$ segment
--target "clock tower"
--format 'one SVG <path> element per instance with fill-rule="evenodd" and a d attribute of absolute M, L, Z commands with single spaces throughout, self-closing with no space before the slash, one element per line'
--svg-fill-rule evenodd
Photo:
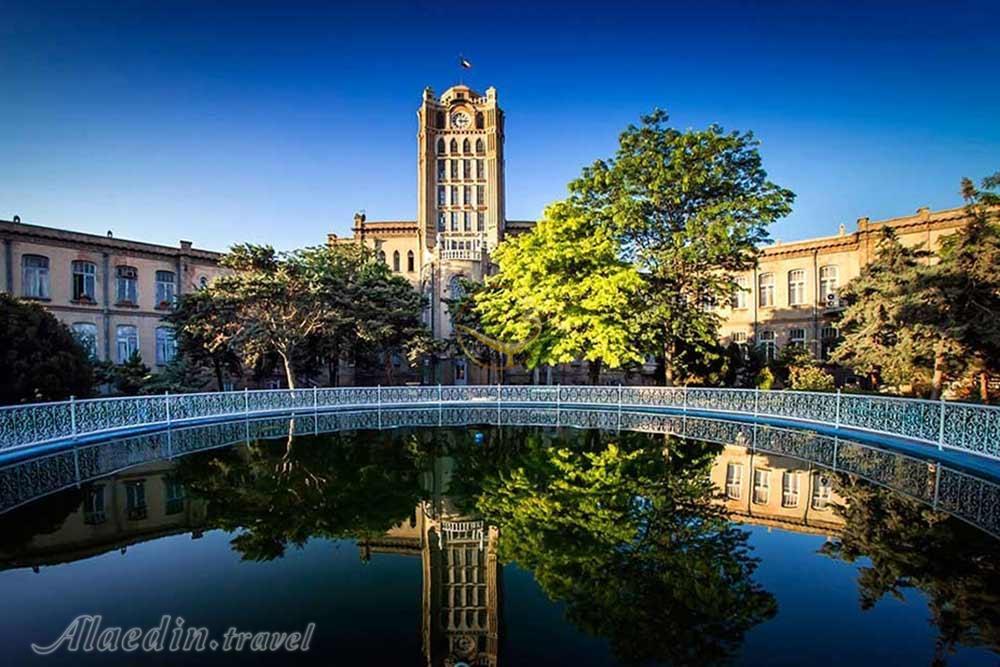
<path fill-rule="evenodd" d="M 448 89 L 438 98 L 430 87 L 425 89 L 418 113 L 418 205 L 417 224 L 422 269 L 421 284 L 431 303 L 428 324 L 437 338 L 448 337 L 452 332 L 445 302 L 458 296 L 461 280 L 482 281 L 490 270 L 489 255 L 504 236 L 504 115 L 498 104 L 496 89 L 489 87 L 483 95 L 464 85 L 457 85 Z M 465 372 L 456 366 L 456 382 L 460 382 Z"/>

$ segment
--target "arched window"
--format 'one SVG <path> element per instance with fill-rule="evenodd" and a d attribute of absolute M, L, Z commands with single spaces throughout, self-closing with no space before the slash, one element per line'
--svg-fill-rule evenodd
<path fill-rule="evenodd" d="M 445 126 L 445 113 L 439 110 L 436 114 L 436 127 L 439 129 L 443 129 Z"/>
<path fill-rule="evenodd" d="M 379 261 L 383 263 L 383 264 L 387 263 L 386 260 L 386 255 L 384 250 L 379 250 L 377 254 Z"/>
<path fill-rule="evenodd" d="M 393 254 L 393 271 L 400 272 L 400 254 L 397 249 Z"/>
<path fill-rule="evenodd" d="M 821 303 L 829 307 L 836 305 L 836 297 L 838 286 L 838 266 L 827 265 L 820 268 L 819 273 L 819 283 L 820 299 Z"/>
<path fill-rule="evenodd" d="M 85 322 L 78 322 L 73 324 L 71 328 L 74 336 L 80 345 L 86 350 L 89 357 L 93 360 L 97 360 L 97 328 L 96 324 Z"/>
<path fill-rule="evenodd" d="M 463 141 L 463 152 L 466 153 L 470 153 L 471 151 L 471 144 L 468 138 Z"/>
<path fill-rule="evenodd" d="M 72 300 L 77 302 L 88 303 L 94 303 L 96 300 L 96 266 L 94 263 L 85 261 L 73 261 L 71 265 L 72 273 Z"/>
<path fill-rule="evenodd" d="M 484 129 L 484 116 L 482 112 L 477 112 L 475 118 L 475 125 L 476 129 Z"/>
<path fill-rule="evenodd" d="M 483 140 L 480 138 L 476 140 L 475 151 L 477 154 L 481 154 L 485 153 L 485 146 Z"/>
<path fill-rule="evenodd" d="M 462 284 L 463 276 L 459 275 L 454 275 L 449 282 L 449 288 L 451 299 L 458 299 L 464 296 L 465 291 Z"/>
<path fill-rule="evenodd" d="M 414 253 L 411 249 L 407 254 L 407 271 L 411 273 L 415 271 L 415 257 Z"/>
<path fill-rule="evenodd" d="M 137 328 L 131 325 L 119 325 L 116 330 L 116 343 L 117 359 L 119 363 L 125 363 L 134 355 L 139 354 L 139 342 Z"/>
<path fill-rule="evenodd" d="M 47 299 L 50 293 L 49 286 L 49 258 L 38 255 L 23 255 L 22 260 L 22 288 L 24 296 L 28 298 Z"/>
<path fill-rule="evenodd" d="M 446 145 L 443 137 L 438 139 L 436 149 L 437 154 L 446 154 Z"/>
<path fill-rule="evenodd" d="M 169 327 L 158 327 L 156 330 L 156 364 L 162 366 L 169 364 L 174 358 L 176 354 L 176 345 L 174 335 L 174 331 Z"/>
<path fill-rule="evenodd" d="M 458 153 L 458 144 L 457 139 L 453 138 L 450 143 L 450 152 L 453 153 Z"/>

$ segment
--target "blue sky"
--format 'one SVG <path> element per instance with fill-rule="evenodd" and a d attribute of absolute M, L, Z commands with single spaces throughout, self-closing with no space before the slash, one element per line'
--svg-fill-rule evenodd
<path fill-rule="evenodd" d="M 564 3 L 455 3 L 445 2 L 281 4 L 205 2 L 50 3 L 0 1 L 0 219 L 19 214 L 25 222 L 173 244 L 183 237 L 203 248 L 223 249 L 238 241 L 267 242 L 284 249 L 321 243 L 328 231 L 346 233 L 358 208 L 377 220 L 416 216 L 415 112 L 426 84 L 440 92 L 458 80 L 457 55 L 462 52 L 475 65 L 464 81 L 478 89 L 496 85 L 507 116 L 507 217 L 535 218 L 590 161 L 612 154 L 620 130 L 657 105 L 668 110 L 676 127 L 702 127 L 715 121 L 728 129 L 754 130 L 771 179 L 797 193 L 794 213 L 771 229 L 773 237 L 786 240 L 831 233 L 865 215 L 874 219 L 960 204 L 957 185 L 962 176 L 980 177 L 1000 168 L 1000 93 L 995 66 L 1000 60 L 996 3 L 947 2 Z"/>

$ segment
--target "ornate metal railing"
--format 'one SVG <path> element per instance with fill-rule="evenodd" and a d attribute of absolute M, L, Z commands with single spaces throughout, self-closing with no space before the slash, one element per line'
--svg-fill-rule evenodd
<path fill-rule="evenodd" d="M 1000 408 L 949 401 L 934 401 L 834 392 L 765 391 L 749 389 L 662 387 L 493 385 L 485 386 L 446 386 L 322 388 L 182 394 L 92 399 L 0 407 L 0 451 L 135 429 L 232 417 L 306 413 L 355 408 L 450 404 L 507 406 L 517 404 L 531 404 L 559 409 L 563 406 L 602 406 L 607 409 L 636 408 L 669 412 L 743 415 L 757 419 L 768 418 L 889 435 L 1000 459 Z"/>
<path fill-rule="evenodd" d="M 45 454 L 0 467 L 0 514 L 54 492 L 107 476 L 138 465 L 253 441 L 348 431 L 424 427 L 509 426 L 567 427 L 667 434 L 725 445 L 741 445 L 751 451 L 788 457 L 835 472 L 848 473 L 900 493 L 959 518 L 1000 538 L 1000 485 L 995 480 L 953 468 L 939 462 L 890 451 L 834 435 L 731 420 L 652 412 L 646 410 L 568 407 L 469 407 L 442 403 L 432 407 L 347 410 L 295 416 L 252 417 L 204 425 L 191 425 L 102 441 Z M 477 541 L 483 538 L 481 522 L 442 522 L 440 528 L 447 539 Z"/>

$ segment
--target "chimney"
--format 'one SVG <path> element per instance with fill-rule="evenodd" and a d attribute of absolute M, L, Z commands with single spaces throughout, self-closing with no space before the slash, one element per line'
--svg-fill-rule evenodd
<path fill-rule="evenodd" d="M 107 234 L 107 238 L 113 238 L 113 235 L 112 230 L 108 230 L 106 236 Z"/>
<path fill-rule="evenodd" d="M 181 240 L 180 243 L 180 249 L 184 251 L 189 251 L 192 249 L 192 245 L 193 245 L 191 241 Z"/>
<path fill-rule="evenodd" d="M 846 235 L 846 228 L 845 226 L 842 222 L 839 226 L 838 235 L 842 237 Z"/>
<path fill-rule="evenodd" d="M 18 224 L 22 221 L 21 220 L 20 216 L 15 214 L 12 220 L 14 224 Z"/>

